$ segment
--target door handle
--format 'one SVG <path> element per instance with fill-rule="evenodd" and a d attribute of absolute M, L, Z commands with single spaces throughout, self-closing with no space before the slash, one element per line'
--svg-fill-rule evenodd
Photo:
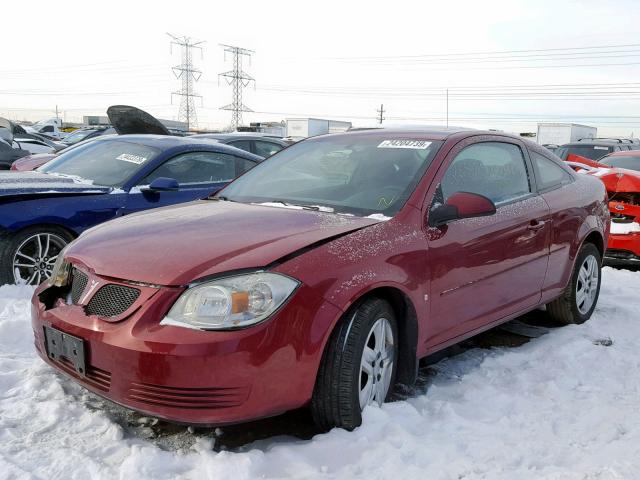
<path fill-rule="evenodd" d="M 528 226 L 528 229 L 533 231 L 537 231 L 543 228 L 546 222 L 547 221 L 539 220 L 532 220 Z"/>

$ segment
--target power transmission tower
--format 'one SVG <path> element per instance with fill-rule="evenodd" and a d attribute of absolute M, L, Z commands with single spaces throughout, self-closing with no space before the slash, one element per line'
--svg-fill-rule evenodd
<path fill-rule="evenodd" d="M 243 89 L 253 82 L 255 87 L 255 79 L 248 74 L 244 72 L 242 67 L 243 57 L 246 56 L 250 59 L 253 51 L 238 47 L 221 44 L 224 50 L 226 60 L 226 52 L 231 53 L 233 57 L 233 70 L 218 74 L 219 78 L 224 77 L 227 83 L 232 86 L 232 103 L 228 105 L 221 107 L 222 110 L 228 110 L 232 111 L 231 128 L 235 131 L 242 123 L 242 112 L 252 112 L 252 110 L 244 105 L 242 99 L 242 93 Z"/>
<path fill-rule="evenodd" d="M 376 110 L 379 115 L 378 118 L 379 124 L 382 124 L 385 119 L 383 116 L 385 111 L 384 109 L 384 105 L 382 103 L 379 110 Z"/>
<path fill-rule="evenodd" d="M 198 97 L 202 100 L 202 96 L 197 94 L 194 90 L 194 83 L 200 79 L 202 72 L 194 67 L 192 60 L 192 50 L 198 48 L 202 54 L 202 49 L 199 45 L 204 41 L 195 41 L 189 37 L 185 36 L 180 37 L 167 33 L 173 39 L 170 46 L 177 45 L 181 47 L 181 57 L 182 61 L 180 65 L 172 67 L 173 72 L 177 79 L 182 79 L 182 89 L 171 93 L 173 103 L 173 95 L 181 96 L 178 117 L 180 121 L 186 122 L 188 131 L 192 127 L 197 127 L 197 116 L 195 106 L 194 97 Z"/>

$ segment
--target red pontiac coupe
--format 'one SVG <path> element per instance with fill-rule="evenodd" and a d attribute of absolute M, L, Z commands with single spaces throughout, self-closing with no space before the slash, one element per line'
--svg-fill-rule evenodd
<path fill-rule="evenodd" d="M 610 227 L 604 184 L 592 176 L 578 174 L 542 147 L 512 135 L 466 130 L 391 130 L 381 129 L 322 136 L 305 140 L 274 155 L 207 200 L 127 216 L 90 229 L 59 254 L 53 277 L 36 289 L 32 304 L 34 342 L 42 359 L 90 390 L 126 407 L 168 420 L 189 424 L 218 425 L 248 421 L 308 405 L 321 428 L 359 426 L 363 407 L 389 399 L 395 383 L 411 384 L 417 376 L 418 359 L 545 304 L 551 316 L 563 323 L 582 323 L 591 316 L 599 296 L 601 262 Z"/>

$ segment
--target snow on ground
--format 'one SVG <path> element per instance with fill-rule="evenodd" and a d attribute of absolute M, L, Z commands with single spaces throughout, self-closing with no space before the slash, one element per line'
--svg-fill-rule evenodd
<path fill-rule="evenodd" d="M 336 430 L 305 440 L 289 436 L 268 437 L 232 451 L 214 450 L 215 433 L 193 435 L 180 426 L 162 442 L 146 435 L 147 426 L 132 430 L 113 409 L 59 375 L 37 358 L 32 342 L 28 302 L 30 287 L 0 286 L 0 478 L 142 478 L 247 479 L 251 478 L 484 479 L 640 479 L 640 301 L 640 273 L 604 269 L 600 302 L 594 317 L 585 325 L 552 329 L 550 333 L 517 348 L 473 349 L 423 370 L 421 386 L 406 400 L 366 409 L 363 426 L 352 433 Z"/>

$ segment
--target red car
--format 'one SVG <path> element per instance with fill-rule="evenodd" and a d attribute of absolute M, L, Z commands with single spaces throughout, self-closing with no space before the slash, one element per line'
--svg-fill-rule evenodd
<path fill-rule="evenodd" d="M 616 152 L 601 158 L 595 165 L 588 163 L 582 158 L 574 159 L 575 162 L 582 163 L 595 168 L 589 169 L 587 173 L 598 177 L 604 182 L 609 198 L 609 209 L 612 217 L 611 230 L 605 255 L 606 260 L 613 264 L 638 264 L 640 260 L 640 149 L 630 151 Z"/>
<path fill-rule="evenodd" d="M 16 171 L 30 171 L 34 170 L 47 163 L 58 156 L 57 154 L 33 154 L 19 159 L 13 162 L 9 170 Z"/>
<path fill-rule="evenodd" d="M 375 130 L 314 137 L 277 153 L 208 200 L 132 215 L 96 227 L 81 235 L 58 258 L 53 277 L 35 291 L 32 307 L 35 346 L 44 360 L 90 390 L 124 406 L 174 422 L 219 425 L 266 417 L 307 405 L 319 426 L 353 428 L 361 423 L 361 410 L 369 404 L 385 402 L 396 383 L 411 384 L 417 376 L 418 359 L 545 304 L 553 318 L 565 323 L 582 323 L 592 315 L 599 294 L 601 261 L 610 223 L 604 184 L 594 177 L 578 174 L 545 149 L 516 136 L 467 130 Z"/>

